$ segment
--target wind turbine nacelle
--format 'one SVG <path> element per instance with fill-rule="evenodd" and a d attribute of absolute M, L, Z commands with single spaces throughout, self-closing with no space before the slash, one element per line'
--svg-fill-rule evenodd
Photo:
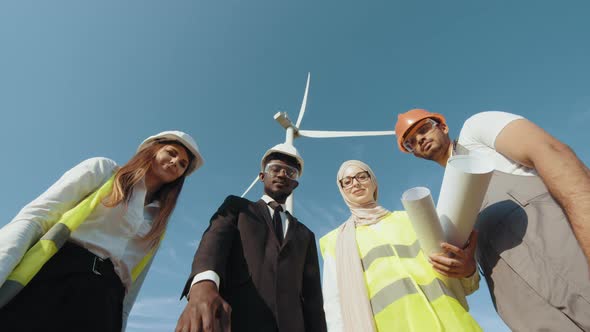
<path fill-rule="evenodd" d="M 291 128 L 295 129 L 295 131 L 297 131 L 297 127 L 295 125 L 288 117 L 286 112 L 277 112 L 274 116 L 274 118 L 280 125 L 286 129 Z"/>

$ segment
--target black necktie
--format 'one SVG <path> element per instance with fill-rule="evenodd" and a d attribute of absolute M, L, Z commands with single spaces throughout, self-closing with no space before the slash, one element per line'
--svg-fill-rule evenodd
<path fill-rule="evenodd" d="M 274 201 L 272 201 L 267 204 L 274 210 L 274 212 L 272 218 L 273 228 L 274 226 L 274 232 L 280 244 L 281 243 L 282 244 L 283 237 L 283 233 L 282 220 L 280 213 L 283 209 L 281 205 Z"/>

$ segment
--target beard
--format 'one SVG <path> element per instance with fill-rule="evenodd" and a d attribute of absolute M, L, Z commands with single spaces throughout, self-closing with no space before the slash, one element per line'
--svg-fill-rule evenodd
<path fill-rule="evenodd" d="M 426 151 L 422 151 L 415 153 L 415 157 L 416 156 L 423 159 L 434 161 L 438 160 L 442 154 L 446 151 L 444 144 L 440 144 L 436 141 L 432 141 L 430 144 L 430 148 Z"/>

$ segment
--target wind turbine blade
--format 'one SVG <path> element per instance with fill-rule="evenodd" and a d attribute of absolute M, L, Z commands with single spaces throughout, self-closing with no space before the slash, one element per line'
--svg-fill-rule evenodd
<path fill-rule="evenodd" d="M 298 118 L 296 122 L 296 128 L 299 128 L 300 125 L 304 114 L 306 109 L 307 99 L 310 81 L 310 74 L 308 71 L 308 74 L 306 86 L 302 103 L 299 113 Z"/>
<path fill-rule="evenodd" d="M 246 190 L 241 196 L 243 198 L 251 189 L 258 181 L 259 179 L 257 175 L 256 177 L 249 187 Z"/>
<path fill-rule="evenodd" d="M 298 133 L 299 135 L 304 137 L 319 138 L 329 138 L 348 137 L 371 136 L 382 136 L 395 135 L 395 131 L 328 131 L 306 130 L 299 130 Z"/>

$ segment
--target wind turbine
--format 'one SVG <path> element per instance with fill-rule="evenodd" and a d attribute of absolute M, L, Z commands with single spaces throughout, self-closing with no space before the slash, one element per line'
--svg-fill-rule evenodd
<path fill-rule="evenodd" d="M 307 130 L 302 130 L 299 128 L 305 113 L 310 82 L 310 73 L 308 73 L 305 90 L 301 106 L 296 123 L 294 124 L 288 117 L 286 112 L 278 112 L 274 115 L 274 119 L 286 130 L 285 144 L 293 145 L 294 139 L 299 137 L 320 138 L 358 137 L 361 136 L 382 136 L 395 135 L 395 131 L 329 131 Z M 291 194 L 286 201 L 287 210 L 293 213 L 293 194 Z M 251 184 L 241 196 L 244 197 L 258 181 L 258 175 Z"/>

